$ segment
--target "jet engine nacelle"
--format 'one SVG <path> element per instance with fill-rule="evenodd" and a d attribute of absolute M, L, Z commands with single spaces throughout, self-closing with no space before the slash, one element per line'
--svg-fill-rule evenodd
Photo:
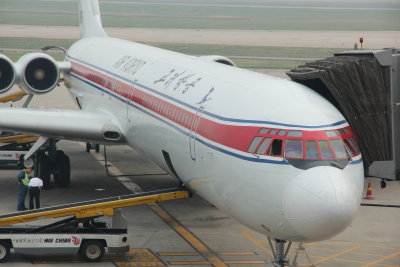
<path fill-rule="evenodd" d="M 17 78 L 17 82 L 20 88 L 28 93 L 37 95 L 46 93 L 50 91 L 55 88 L 59 81 L 60 77 L 60 70 L 57 62 L 50 56 L 46 54 L 42 53 L 28 53 L 23 56 L 16 62 Z"/>
<path fill-rule="evenodd" d="M 212 61 L 223 64 L 236 67 L 236 64 L 230 59 L 226 57 L 217 55 L 211 55 L 207 56 L 199 56 L 199 58 L 204 59 L 210 61 Z"/>
<path fill-rule="evenodd" d="M 16 72 L 14 64 L 7 56 L 0 54 L 0 94 L 4 93 L 11 89 L 15 82 L 16 78 Z"/>

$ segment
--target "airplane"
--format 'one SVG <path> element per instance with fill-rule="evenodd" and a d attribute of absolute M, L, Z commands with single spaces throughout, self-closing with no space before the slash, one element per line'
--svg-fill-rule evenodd
<path fill-rule="evenodd" d="M 288 264 L 287 255 L 291 242 L 311 242 L 328 239 L 340 233 L 349 226 L 359 208 L 362 196 L 364 178 L 362 157 L 352 129 L 341 113 L 327 100 L 311 89 L 294 82 L 238 68 L 230 59 L 222 56 L 190 56 L 145 45 L 109 37 L 102 28 L 98 0 L 80 0 L 80 23 L 82 38 L 65 51 L 65 60 L 59 63 L 45 53 L 28 53 L 14 63 L 3 54 L 0 58 L 0 92 L 4 93 L 16 84 L 30 95 L 44 94 L 54 89 L 59 82 L 61 72 L 65 84 L 80 110 L 17 108 L 0 108 L 0 129 L 41 136 L 26 155 L 26 164 L 31 165 L 34 157 L 38 173 L 49 182 L 50 169 L 55 169 L 56 182 L 62 186 L 69 185 L 69 158 L 60 150 L 41 150 L 43 146 L 61 139 L 107 144 L 127 144 L 183 183 L 188 188 L 248 227 L 267 236 L 274 254 L 274 264 L 279 267 Z"/>

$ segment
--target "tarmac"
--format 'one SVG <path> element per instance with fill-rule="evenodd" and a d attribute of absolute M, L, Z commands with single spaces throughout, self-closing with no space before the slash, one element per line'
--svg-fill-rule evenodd
<path fill-rule="evenodd" d="M 123 211 L 128 220 L 129 241 L 131 249 L 127 254 L 107 254 L 102 263 L 86 263 L 77 256 L 63 255 L 35 256 L 12 254 L 6 266 L 82 266 L 155 266 L 233 266 L 237 267 L 260 266 L 271 266 L 271 254 L 266 237 L 245 227 L 226 214 L 195 194 L 192 198 L 168 201 L 161 203 L 124 208 Z M 107 146 L 107 166 L 112 177 L 108 176 L 105 171 L 104 148 L 98 153 L 93 152 L 87 153 L 83 143 L 68 141 L 60 141 L 58 145 L 71 158 L 71 184 L 69 188 L 59 188 L 55 186 L 41 192 L 42 207 L 127 194 L 141 190 L 146 191 L 163 188 L 172 188 L 178 186 L 178 181 L 151 163 L 127 146 Z M 348 229 L 332 239 L 321 242 L 304 244 L 302 248 L 294 244 L 289 254 L 291 262 L 297 256 L 298 266 L 324 266 L 328 267 L 345 266 L 384 266 L 389 267 L 400 266 L 400 208 L 396 208 L 361 206 L 356 218 Z M 0 168 L 0 178 L 2 182 L 0 189 L 0 214 L 14 212 L 16 208 L 17 194 L 17 183 L 16 176 L 19 170 L 11 166 Z M 388 181 L 385 190 L 379 187 L 380 180 L 372 178 L 365 181 L 365 192 L 369 181 L 372 185 L 374 200 L 363 200 L 364 203 L 372 203 L 400 205 L 400 181 Z M 65 88 L 57 87 L 54 92 L 32 99 L 31 107 L 49 108 L 50 107 L 75 108 L 72 100 L 66 94 Z M 48 221 L 36 221 L 28 225 L 40 225 Z M 16 107 L 22 103 L 12 103 Z M 105 216 L 106 222 L 111 219 Z M 284 76 L 283 72 L 277 75 Z"/>

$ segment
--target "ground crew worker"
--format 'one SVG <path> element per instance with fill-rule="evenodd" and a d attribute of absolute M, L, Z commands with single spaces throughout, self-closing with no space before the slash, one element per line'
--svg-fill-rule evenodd
<path fill-rule="evenodd" d="M 19 186 L 18 191 L 18 192 L 17 211 L 22 211 L 27 209 L 25 206 L 25 198 L 27 193 L 29 182 L 29 175 L 32 171 L 32 168 L 25 168 L 25 169 L 21 171 L 18 175 Z"/>
<path fill-rule="evenodd" d="M 33 177 L 35 178 L 31 178 L 29 182 L 29 209 L 34 209 L 34 206 L 33 199 L 35 199 L 36 209 L 39 209 L 40 207 L 40 190 L 43 185 L 43 181 L 39 178 L 37 177 Z"/>

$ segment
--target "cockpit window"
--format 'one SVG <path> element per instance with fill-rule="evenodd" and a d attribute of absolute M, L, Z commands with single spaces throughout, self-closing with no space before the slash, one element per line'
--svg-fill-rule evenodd
<path fill-rule="evenodd" d="M 342 139 L 333 139 L 335 140 L 330 140 L 330 142 L 334 151 L 336 158 L 347 158 L 349 155 L 346 150 L 344 145 Z"/>
<path fill-rule="evenodd" d="M 343 128 L 338 130 L 340 134 L 341 135 L 345 135 L 351 132 L 349 130 L 348 128 Z"/>
<path fill-rule="evenodd" d="M 279 130 L 278 133 L 279 136 L 284 136 L 286 131 L 284 130 Z"/>
<path fill-rule="evenodd" d="M 255 136 L 248 149 L 248 152 L 253 153 L 255 152 L 262 138 L 263 137 Z"/>
<path fill-rule="evenodd" d="M 340 168 L 344 168 L 348 163 L 350 158 L 357 156 L 360 152 L 351 128 L 348 126 L 340 129 L 320 130 L 294 130 L 263 128 L 260 127 L 255 134 L 249 145 L 247 152 L 254 154 L 276 157 L 284 157 L 288 163 L 298 168 L 305 169 L 317 166 L 332 166 Z"/>
<path fill-rule="evenodd" d="M 286 157 L 295 158 L 303 158 L 303 141 L 301 140 L 293 140 L 287 139 L 289 140 L 285 140 L 285 155 Z"/>
<path fill-rule="evenodd" d="M 287 136 L 290 137 L 302 137 L 302 133 L 301 131 L 293 130 L 289 130 Z"/>
<path fill-rule="evenodd" d="M 352 155 L 356 155 L 357 153 L 357 149 L 354 144 L 353 145 L 351 141 L 350 141 L 351 139 L 349 138 L 347 139 L 345 139 L 343 140 L 347 148 Z"/>
<path fill-rule="evenodd" d="M 325 131 L 327 137 L 334 137 L 338 136 L 338 133 L 334 130 L 327 130 L 329 131 Z"/>
<path fill-rule="evenodd" d="M 272 138 L 267 137 L 266 139 L 265 137 L 261 144 L 258 148 L 256 153 L 259 154 L 265 154 L 267 149 L 269 146 L 272 140 Z"/>
<path fill-rule="evenodd" d="M 328 141 L 323 140 L 319 140 L 318 143 L 320 147 L 321 153 L 323 159 L 330 159 L 334 158 L 333 155 L 333 154 L 330 148 Z"/>
<path fill-rule="evenodd" d="M 270 133 L 268 134 L 273 135 L 274 135 L 278 132 L 277 131 L 276 129 L 271 129 Z"/>
<path fill-rule="evenodd" d="M 318 149 L 317 146 L 316 141 L 312 140 L 308 140 L 310 141 L 306 141 L 306 158 L 309 159 L 318 159 L 319 157 Z"/>

